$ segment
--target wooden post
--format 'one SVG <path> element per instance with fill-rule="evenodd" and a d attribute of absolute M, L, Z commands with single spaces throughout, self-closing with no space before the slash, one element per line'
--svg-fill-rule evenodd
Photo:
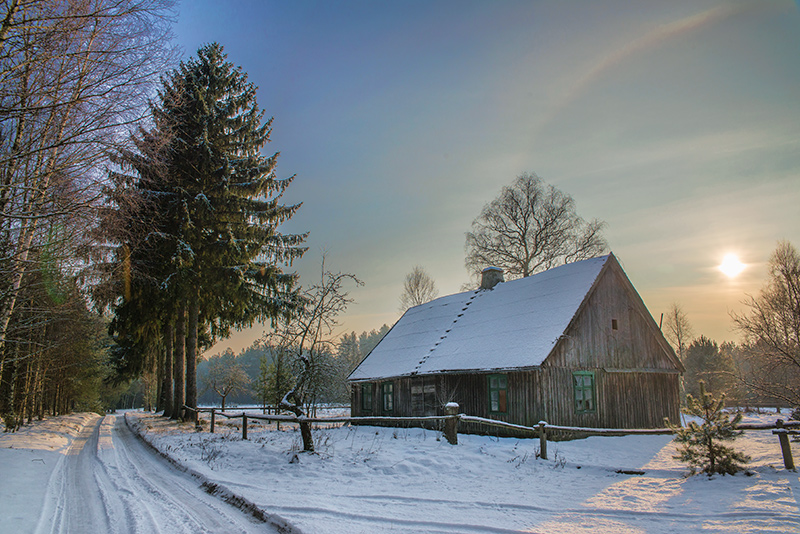
<path fill-rule="evenodd" d="M 211 434 L 215 432 L 215 408 L 211 408 L 210 430 Z"/>
<path fill-rule="evenodd" d="M 538 425 L 539 429 L 540 449 L 540 457 L 545 460 L 548 460 L 547 453 L 547 447 L 546 428 L 546 421 L 539 421 Z"/>
<path fill-rule="evenodd" d="M 775 422 L 778 429 L 773 431 L 773 433 L 778 435 L 785 467 L 788 470 L 794 470 L 795 468 L 788 437 L 787 430 L 783 428 L 784 424 L 783 419 L 779 419 Z"/>
<path fill-rule="evenodd" d="M 243 411 L 242 416 L 242 437 L 243 441 L 248 439 L 247 434 L 247 415 Z"/>
<path fill-rule="evenodd" d="M 445 413 L 448 417 L 445 421 L 445 427 L 444 431 L 447 441 L 452 445 L 457 445 L 458 442 L 457 433 L 459 404 L 454 402 L 450 402 L 445 405 Z"/>

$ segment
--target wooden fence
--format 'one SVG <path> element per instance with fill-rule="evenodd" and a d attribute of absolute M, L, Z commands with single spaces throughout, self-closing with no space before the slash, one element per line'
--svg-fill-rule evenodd
<path fill-rule="evenodd" d="M 449 443 L 454 445 L 458 443 L 458 422 L 470 423 L 519 432 L 522 437 L 538 436 L 540 443 L 540 457 L 547 460 L 547 446 L 548 434 L 569 434 L 583 437 L 596 436 L 651 435 L 668 435 L 674 432 L 668 428 L 642 429 L 617 429 L 559 426 L 540 421 L 537 426 L 531 427 L 457 413 L 460 407 L 455 403 L 448 403 L 445 407 L 445 416 L 404 417 L 363 416 L 359 417 L 300 417 L 290 414 L 255 415 L 244 412 L 237 414 L 228 414 L 215 408 L 192 408 L 184 405 L 185 410 L 197 413 L 210 413 L 210 432 L 214 434 L 217 414 L 228 419 L 242 419 L 242 439 L 247 440 L 247 429 L 249 420 L 295 423 L 307 422 L 312 423 L 371 425 L 369 424 L 400 426 L 438 426 Z M 800 421 L 784 423 L 780 418 L 775 424 L 741 424 L 736 427 L 741 430 L 773 430 L 773 434 L 778 435 L 786 469 L 791 471 L 795 469 L 787 435 L 798 435 L 800 432 L 791 428 L 800 428 Z"/>

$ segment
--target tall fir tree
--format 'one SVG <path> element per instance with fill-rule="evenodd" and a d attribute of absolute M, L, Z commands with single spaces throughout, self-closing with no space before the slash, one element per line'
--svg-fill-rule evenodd
<path fill-rule="evenodd" d="M 269 140 L 272 119 L 266 120 L 256 101 L 256 88 L 241 69 L 227 61 L 221 45 L 213 43 L 201 48 L 195 58 L 183 63 L 165 79 L 160 110 L 161 122 L 171 125 L 172 133 L 167 149 L 167 173 L 180 208 L 174 227 L 189 258 L 182 280 L 182 294 L 187 306 L 186 361 L 186 405 L 195 408 L 197 395 L 196 380 L 197 336 L 201 323 L 209 326 L 212 336 L 225 336 L 234 328 L 252 325 L 255 320 L 275 319 L 292 313 L 299 305 L 295 288 L 296 274 L 283 272 L 282 265 L 289 265 L 304 253 L 305 234 L 284 235 L 277 228 L 293 216 L 300 204 L 287 206 L 280 203 L 281 197 L 294 178 L 278 179 L 276 173 L 277 153 L 267 157 L 260 152 Z"/>
<path fill-rule="evenodd" d="M 214 43 L 202 47 L 194 58 L 180 64 L 163 78 L 156 102 L 152 105 L 153 129 L 139 132 L 136 153 L 123 153 L 118 160 L 140 178 L 133 187 L 146 210 L 135 210 L 133 220 L 141 222 L 143 212 L 151 224 L 129 252 L 132 266 L 138 258 L 149 263 L 141 272 L 131 273 L 131 286 L 139 283 L 161 290 L 163 307 L 155 307 L 162 333 L 175 326 L 173 344 L 174 366 L 173 417 L 183 403 L 196 408 L 197 398 L 196 364 L 199 347 L 217 337 L 226 337 L 232 329 L 251 325 L 256 321 L 290 316 L 300 305 L 295 287 L 297 275 L 283 270 L 306 251 L 303 245 L 307 234 L 282 235 L 278 227 L 292 217 L 300 205 L 282 205 L 281 197 L 294 178 L 278 179 L 276 173 L 277 153 L 267 157 L 260 153 L 270 137 L 272 119 L 266 120 L 256 101 L 256 88 L 241 69 L 227 61 L 221 45 Z M 130 322 L 120 323 L 131 329 L 147 319 L 130 313 Z M 137 311 L 141 306 L 122 298 L 118 309 L 124 313 L 126 306 Z M 141 294 L 121 289 L 117 291 L 133 299 Z M 133 281 L 138 273 L 143 281 Z"/>

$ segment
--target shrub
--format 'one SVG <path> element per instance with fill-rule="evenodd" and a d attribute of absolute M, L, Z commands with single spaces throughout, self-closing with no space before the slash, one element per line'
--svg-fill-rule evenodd
<path fill-rule="evenodd" d="M 687 412 L 703 420 L 699 425 L 693 420 L 684 428 L 666 422 L 675 433 L 675 441 L 679 444 L 678 453 L 674 458 L 688 464 L 692 475 L 699 471 L 710 476 L 714 474 L 734 474 L 744 469 L 744 465 L 751 459 L 747 456 L 722 443 L 735 440 L 743 431 L 735 429 L 743 416 L 739 412 L 732 418 L 723 411 L 725 397 L 723 393 L 718 400 L 710 393 L 706 392 L 705 383 L 701 380 L 699 384 L 700 398 L 696 399 L 691 395 L 687 395 Z"/>

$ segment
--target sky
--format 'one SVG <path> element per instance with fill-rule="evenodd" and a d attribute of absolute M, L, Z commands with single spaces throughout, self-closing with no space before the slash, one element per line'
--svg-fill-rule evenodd
<path fill-rule="evenodd" d="M 237 1 L 185 0 L 179 7 L 174 37 L 188 59 L 202 44 L 217 41 L 258 87 L 258 104 L 275 121 L 267 153 L 279 152 L 278 176 L 297 176 L 283 198 L 288 203 L 303 202 L 295 217 L 280 228 L 285 233 L 309 232 L 307 254 L 293 266 L 305 286 L 318 280 L 323 253 L 329 270 L 353 273 L 365 283 L 349 292 L 354 299 L 337 333 L 369 331 L 398 320 L 403 278 L 416 265 L 423 266 L 435 281 L 441 296 L 459 292 L 470 276 L 464 265 L 465 235 L 483 207 L 520 174 L 530 171 L 574 198 L 579 216 L 605 220 L 607 242 L 658 323 L 674 302 L 682 307 L 695 331 L 719 342 L 740 340 L 730 314 L 746 312 L 745 298 L 758 294 L 766 279 L 766 264 L 780 239 L 800 245 L 800 9 L 793 1 L 512 1 Z M 211 347 L 211 355 L 229 346 L 238 352 L 263 334 L 264 326 L 255 326 Z M 727 254 L 736 254 L 746 268 L 732 279 L 717 268 Z"/>

